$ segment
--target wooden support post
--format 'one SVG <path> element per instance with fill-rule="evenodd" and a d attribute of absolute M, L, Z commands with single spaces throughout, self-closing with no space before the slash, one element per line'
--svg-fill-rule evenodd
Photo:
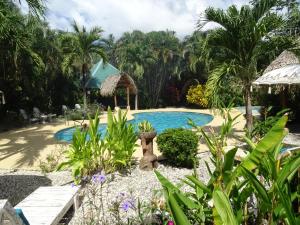
<path fill-rule="evenodd" d="M 128 86 L 127 89 L 127 108 L 130 109 L 130 91 Z"/>
<path fill-rule="evenodd" d="M 115 109 L 117 106 L 117 97 L 115 92 L 114 97 Z"/>
<path fill-rule="evenodd" d="M 138 93 L 136 93 L 135 98 L 135 110 L 138 110 Z"/>

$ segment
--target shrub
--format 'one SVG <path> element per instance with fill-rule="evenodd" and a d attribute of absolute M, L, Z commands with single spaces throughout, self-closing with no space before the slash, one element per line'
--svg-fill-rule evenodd
<path fill-rule="evenodd" d="M 186 97 L 188 102 L 194 104 L 198 105 L 203 108 L 207 108 L 208 104 L 208 100 L 206 96 L 205 89 L 205 85 L 198 84 L 200 85 L 192 86 L 191 86 Z"/>
<path fill-rule="evenodd" d="M 197 135 L 193 131 L 181 128 L 177 128 L 175 129 L 168 129 L 159 135 L 157 139 L 158 148 L 167 159 L 169 163 L 176 166 L 189 167 L 193 167 L 197 162 L 196 153 L 197 155 L 198 139 Z"/>

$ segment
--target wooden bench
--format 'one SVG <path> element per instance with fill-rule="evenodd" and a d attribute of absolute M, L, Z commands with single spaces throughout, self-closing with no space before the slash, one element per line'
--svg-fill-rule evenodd
<path fill-rule="evenodd" d="M 48 187 L 41 187 L 36 190 L 17 205 L 14 207 L 22 209 L 24 215 L 30 224 L 31 225 L 55 225 L 59 223 L 59 222 L 70 208 L 73 205 L 76 211 L 79 206 L 78 197 L 77 192 L 78 194 L 79 187 L 63 186 L 50 186 Z M 13 208 L 12 208 L 7 200 L 0 200 L 0 224 L 2 225 L 2 221 L 5 219 L 13 222 L 14 225 L 22 225 L 22 223 L 17 223 L 21 221 L 16 215 Z"/>

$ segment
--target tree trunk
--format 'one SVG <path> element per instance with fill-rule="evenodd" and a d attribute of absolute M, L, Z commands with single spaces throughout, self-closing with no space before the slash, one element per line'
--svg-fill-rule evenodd
<path fill-rule="evenodd" d="M 83 91 L 83 101 L 84 109 L 86 112 L 87 108 L 87 95 L 86 88 L 84 88 Z"/>
<path fill-rule="evenodd" d="M 246 85 L 245 92 L 245 99 L 246 115 L 246 127 L 249 132 L 252 131 L 253 125 L 252 107 L 251 100 L 252 98 L 250 89 L 250 85 Z"/>

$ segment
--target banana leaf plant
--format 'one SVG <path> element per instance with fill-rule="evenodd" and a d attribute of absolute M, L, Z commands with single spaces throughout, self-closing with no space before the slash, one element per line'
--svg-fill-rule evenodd
<path fill-rule="evenodd" d="M 221 133 L 217 134 L 214 132 L 210 134 L 204 132 L 202 128 L 197 128 L 206 142 L 211 153 L 211 160 L 215 168 L 213 172 L 208 163 L 206 163 L 208 171 L 211 176 L 207 184 L 198 178 L 196 173 L 185 178 L 184 182 L 192 188 L 193 192 L 183 192 L 157 171 L 155 172 L 158 179 L 164 188 L 165 198 L 176 225 L 195 224 L 279 224 L 299 224 L 300 220 L 299 213 L 294 210 L 292 205 L 299 197 L 297 190 L 293 192 L 290 184 L 296 173 L 300 167 L 300 159 L 299 154 L 293 157 L 283 158 L 279 157 L 283 139 L 287 133 L 285 126 L 287 121 L 287 117 L 283 116 L 258 143 L 254 143 L 247 139 L 249 146 L 249 154 L 239 163 L 235 165 L 235 155 L 238 148 L 233 148 L 227 152 L 223 149 L 226 147 L 226 140 L 231 133 L 235 118 L 228 117 L 228 111 L 227 118 L 221 128 Z"/>

